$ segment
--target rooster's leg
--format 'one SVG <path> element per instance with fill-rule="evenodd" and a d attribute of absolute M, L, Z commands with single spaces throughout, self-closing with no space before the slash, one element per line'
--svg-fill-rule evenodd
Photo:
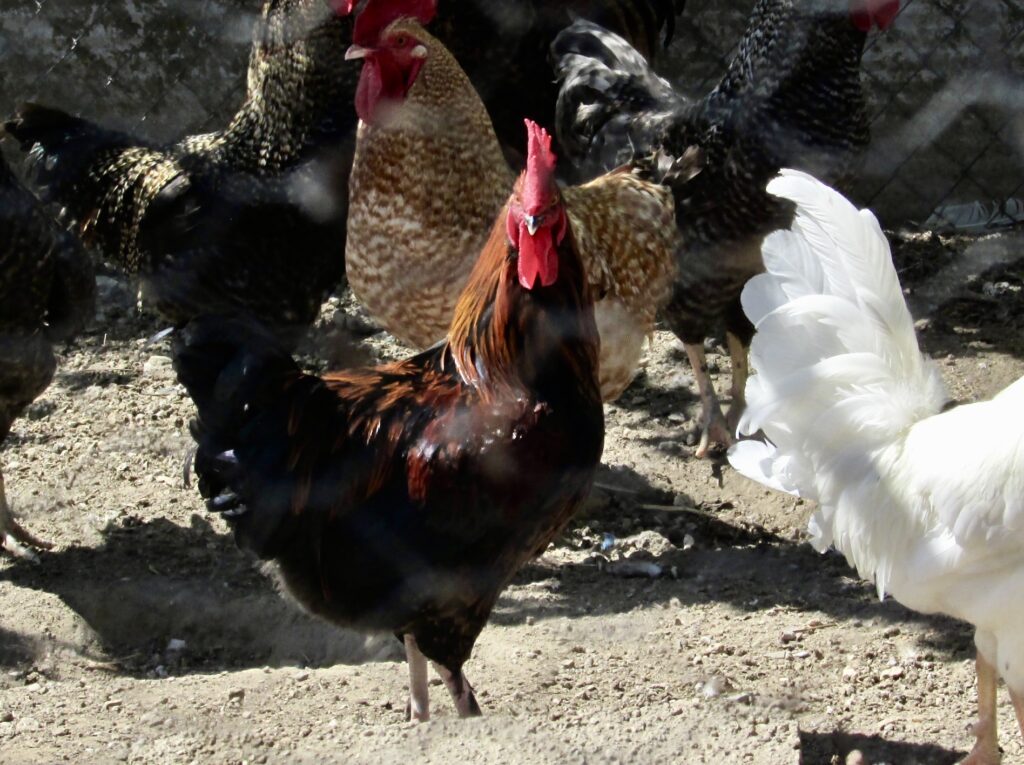
<path fill-rule="evenodd" d="M 14 556 L 36 561 L 36 556 L 31 548 L 46 550 L 52 549 L 53 545 L 36 537 L 26 530 L 15 520 L 7 503 L 2 472 L 0 472 L 0 546 Z"/>
<path fill-rule="evenodd" d="M 694 455 L 698 458 L 704 458 L 707 454 L 711 443 L 718 443 L 724 446 L 730 446 L 732 442 L 729 429 L 724 417 L 709 374 L 703 345 L 685 343 L 684 346 L 696 379 L 701 405 L 700 425 L 701 429 L 700 441 Z"/>
<path fill-rule="evenodd" d="M 435 662 L 434 666 L 450 693 L 459 716 L 463 718 L 468 717 L 480 716 L 482 712 L 477 702 L 472 688 L 465 675 L 461 670 L 456 674 L 439 664 Z"/>
<path fill-rule="evenodd" d="M 427 659 L 419 649 L 415 637 L 411 634 L 405 634 L 404 639 L 409 675 L 409 686 L 410 696 L 407 709 L 407 720 L 411 721 L 424 722 L 429 720 L 429 696 Z"/>
<path fill-rule="evenodd" d="M 726 337 L 731 363 L 732 382 L 731 387 L 731 402 L 727 418 L 727 424 L 731 438 L 735 435 L 739 421 L 746 407 L 745 392 L 749 369 L 747 347 L 740 338 L 728 331 Z"/>
<path fill-rule="evenodd" d="M 1002 758 L 998 747 L 997 734 L 996 695 L 998 678 L 995 667 L 986 660 L 979 651 L 976 657 L 979 720 L 974 727 L 976 742 L 970 754 L 962 761 L 960 765 L 998 765 Z"/>

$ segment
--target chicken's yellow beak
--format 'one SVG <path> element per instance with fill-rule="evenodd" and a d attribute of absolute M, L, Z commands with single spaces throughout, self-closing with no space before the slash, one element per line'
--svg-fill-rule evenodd
<path fill-rule="evenodd" d="M 353 44 L 347 50 L 345 54 L 345 60 L 351 60 L 364 59 L 373 52 L 373 49 Z"/>

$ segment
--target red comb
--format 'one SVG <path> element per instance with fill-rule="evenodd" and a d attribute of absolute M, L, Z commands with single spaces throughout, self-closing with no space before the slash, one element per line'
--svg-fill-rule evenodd
<path fill-rule="evenodd" d="M 851 0 L 850 5 L 851 21 L 861 31 L 867 33 L 875 26 L 884 31 L 890 26 L 900 10 L 900 0 Z"/>
<path fill-rule="evenodd" d="M 353 10 L 357 0 L 328 0 L 328 5 L 335 14 L 339 16 L 348 16 Z"/>
<path fill-rule="evenodd" d="M 527 118 L 525 122 L 528 135 L 528 148 L 527 167 L 522 190 L 522 202 L 525 210 L 531 213 L 544 208 L 550 201 L 556 158 L 551 149 L 552 138 L 542 127 Z"/>
<path fill-rule="evenodd" d="M 437 0 L 369 0 L 356 18 L 353 33 L 353 43 L 362 46 L 373 46 L 384 29 L 397 19 L 407 17 L 415 19 L 423 25 L 430 24 L 437 12 Z M 339 0 L 343 3 L 347 0 Z"/>

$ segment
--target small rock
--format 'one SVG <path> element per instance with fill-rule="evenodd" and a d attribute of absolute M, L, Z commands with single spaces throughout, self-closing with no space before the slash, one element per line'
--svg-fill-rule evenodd
<path fill-rule="evenodd" d="M 41 727 L 40 723 L 35 719 L 31 717 L 22 717 L 17 722 L 15 726 L 15 731 L 19 733 L 40 731 Z"/>
<path fill-rule="evenodd" d="M 245 690 L 240 688 L 229 690 L 228 697 L 229 701 L 236 701 L 240 703 L 244 701 L 245 695 Z"/>
<path fill-rule="evenodd" d="M 167 653 L 179 653 L 187 649 L 187 641 L 180 639 L 171 639 L 168 643 L 166 649 L 165 649 Z"/>
<path fill-rule="evenodd" d="M 899 627 L 895 626 L 891 626 L 883 632 L 883 637 L 888 638 L 894 637 L 900 635 L 901 631 Z"/>
<path fill-rule="evenodd" d="M 901 666 L 896 666 L 888 669 L 882 672 L 881 675 L 888 678 L 894 679 L 898 679 L 904 675 L 904 670 Z"/>
<path fill-rule="evenodd" d="M 655 579 L 662 576 L 664 569 L 659 565 L 649 561 L 639 560 L 618 560 L 610 563 L 606 568 L 609 573 L 615 576 L 626 578 L 648 578 Z"/>
<path fill-rule="evenodd" d="M 846 765 L 870 765 L 869 762 L 861 751 L 856 749 L 849 752 L 845 761 Z"/>
<path fill-rule="evenodd" d="M 716 676 L 705 682 L 702 688 L 702 694 L 707 698 L 716 698 L 728 691 L 733 689 L 726 678 L 720 675 Z"/>
<path fill-rule="evenodd" d="M 172 360 L 169 356 L 155 355 L 147 359 L 143 366 L 143 375 L 147 377 L 158 379 L 173 379 L 175 375 L 172 364 Z"/>

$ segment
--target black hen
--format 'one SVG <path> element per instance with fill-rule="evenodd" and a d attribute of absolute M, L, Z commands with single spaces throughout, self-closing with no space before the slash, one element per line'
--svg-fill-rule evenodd
<path fill-rule="evenodd" d="M 833 0 L 758 0 L 744 38 L 722 81 L 701 100 L 689 100 L 652 72 L 646 62 L 626 41 L 596 25 L 580 20 L 558 37 L 553 48 L 560 85 L 557 124 L 564 151 L 591 175 L 633 160 L 647 166 L 649 176 L 658 181 L 663 166 L 695 144 L 702 149 L 706 163 L 700 175 L 687 185 L 687 202 L 677 205 L 677 222 L 681 232 L 678 277 L 664 318 L 684 343 L 700 389 L 702 437 L 696 454 L 705 455 L 712 440 L 728 444 L 744 405 L 748 346 L 753 330 L 740 309 L 739 296 L 745 281 L 763 269 L 759 246 L 767 233 L 789 224 L 790 208 L 765 192 L 766 183 L 784 167 L 806 170 L 833 185 L 850 176 L 859 152 L 869 143 L 869 132 L 859 67 L 867 31 L 876 24 L 885 28 L 899 9 L 898 0 L 853 0 L 849 5 Z M 724 320 L 733 367 L 732 402 L 728 425 L 723 417 L 707 369 L 702 341 Z"/>
<path fill-rule="evenodd" d="M 521 126 L 524 116 L 544 126 L 553 126 L 558 88 L 551 75 L 550 47 L 557 34 L 579 17 L 594 22 L 626 39 L 653 64 L 663 44 L 667 44 L 673 35 L 676 16 L 682 12 L 686 0 L 471 0 L 445 0 L 438 3 L 437 15 L 429 29 L 455 57 L 472 82 L 488 110 L 496 133 L 512 166 L 521 166 L 524 146 Z"/>
<path fill-rule="evenodd" d="M 82 238 L 127 271 L 140 274 L 145 301 L 172 323 L 179 324 L 200 313 L 256 312 L 290 345 L 316 316 L 325 293 L 337 283 L 343 272 L 344 223 L 347 210 L 344 186 L 333 175 L 346 174 L 356 120 L 350 101 L 359 74 L 343 60 L 352 22 L 322 0 L 268 0 L 257 27 L 249 66 L 247 98 L 225 130 L 186 138 L 171 146 L 156 146 L 53 109 L 27 103 L 5 127 L 29 153 L 30 176 L 45 200 L 59 204 L 67 221 Z"/>
<path fill-rule="evenodd" d="M 69 337 L 81 330 L 94 311 L 95 281 L 91 261 L 74 238 L 57 226 L 34 197 L 20 185 L 0 154 L 0 441 L 5 440 L 15 418 L 45 390 L 54 376 L 56 364 L 52 343 Z M 14 554 L 31 556 L 30 547 L 46 548 L 50 546 L 23 529 L 13 518 L 5 497 L 3 477 L 0 473 L 0 544 Z"/>

